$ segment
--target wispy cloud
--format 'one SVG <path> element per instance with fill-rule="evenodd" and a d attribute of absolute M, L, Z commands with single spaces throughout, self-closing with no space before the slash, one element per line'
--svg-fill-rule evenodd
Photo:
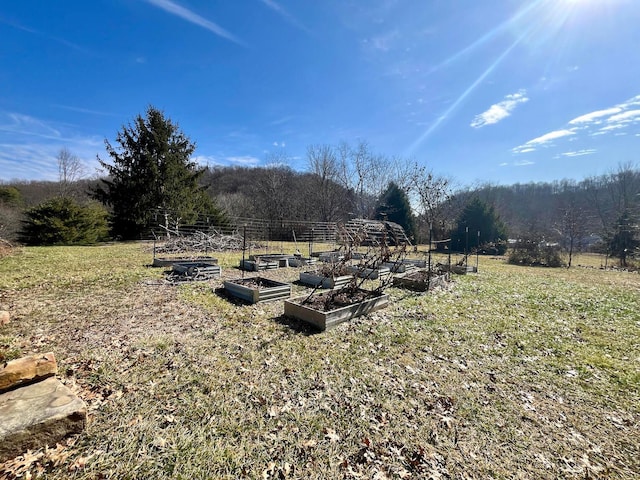
<path fill-rule="evenodd" d="M 523 160 L 514 163 L 514 166 L 527 166 L 535 164 L 535 162 L 527 160 Z"/>
<path fill-rule="evenodd" d="M 261 0 L 262 3 L 270 9 L 277 13 L 279 15 L 287 22 L 293 26 L 308 33 L 312 32 L 300 22 L 297 18 L 292 15 L 283 7 L 279 4 L 273 0 Z"/>
<path fill-rule="evenodd" d="M 58 104 L 52 104 L 53 107 L 59 108 L 75 112 L 101 116 L 116 116 L 116 114 L 112 113 L 95 110 L 78 107 L 71 106 Z"/>
<path fill-rule="evenodd" d="M 577 125 L 595 123 L 601 123 L 601 118 L 616 114 L 622 111 L 622 108 L 618 107 L 615 107 L 596 111 L 575 118 L 568 123 L 572 125 Z"/>
<path fill-rule="evenodd" d="M 620 123 L 628 123 L 632 122 L 636 120 L 640 120 L 640 110 L 631 110 L 625 112 L 614 115 L 607 119 L 607 123 L 613 124 Z"/>
<path fill-rule="evenodd" d="M 65 125 L 54 123 L 27 115 L 13 112 L 0 112 L 0 179 L 13 179 L 30 180 L 34 179 L 57 180 L 58 176 L 56 157 L 62 148 L 67 148 L 81 159 L 86 171 L 93 173 L 97 168 L 96 154 L 104 150 L 102 137 L 88 135 L 83 135 L 71 130 Z"/>
<path fill-rule="evenodd" d="M 561 156 L 570 157 L 575 157 L 594 154 L 598 150 L 594 149 L 584 149 L 582 150 L 574 151 L 561 153 Z"/>
<path fill-rule="evenodd" d="M 624 128 L 633 123 L 640 122 L 640 111 L 636 108 L 640 103 L 640 94 L 626 101 L 608 108 L 594 111 L 580 116 L 570 121 L 569 124 L 589 131 L 589 136 L 594 136 L 603 135 Z M 592 129 L 596 126 L 597 130 Z"/>
<path fill-rule="evenodd" d="M 48 180 L 52 181 L 57 180 L 57 171 L 56 154 L 58 150 L 52 149 L 49 145 L 45 145 L 37 143 L 20 143 L 0 142 L 0 180 L 8 181 L 13 180 Z"/>
<path fill-rule="evenodd" d="M 62 135 L 59 129 L 46 122 L 30 116 L 23 114 L 11 112 L 6 112 L 0 116 L 0 132 L 5 132 L 13 135 L 32 136 L 48 139 L 60 139 Z"/>
<path fill-rule="evenodd" d="M 550 143 L 557 139 L 562 138 L 567 136 L 576 135 L 574 130 L 563 129 L 559 130 L 553 131 L 533 139 L 529 141 L 524 144 L 514 148 L 511 150 L 515 153 L 525 153 L 533 151 L 540 146 L 545 146 Z"/>
<path fill-rule="evenodd" d="M 517 38 L 485 69 L 483 73 L 470 84 L 465 91 L 460 94 L 456 100 L 452 102 L 444 112 L 414 141 L 413 141 L 405 151 L 405 154 L 410 155 L 445 121 L 452 113 L 497 67 L 526 36 L 526 31 Z"/>
<path fill-rule="evenodd" d="M 528 145 L 539 145 L 547 143 L 552 141 L 556 139 L 576 134 L 574 130 L 561 129 L 563 130 L 556 130 L 533 139 L 526 143 Z"/>
<path fill-rule="evenodd" d="M 526 166 L 533 165 L 536 163 L 530 160 L 520 160 L 512 163 L 507 162 L 503 162 L 498 165 L 500 167 L 506 167 L 510 166 L 521 167 Z"/>
<path fill-rule="evenodd" d="M 150 4 L 155 6 L 169 13 L 208 30 L 220 37 L 240 45 L 245 46 L 243 42 L 235 36 L 215 23 L 176 3 L 170 0 L 145 0 Z"/>
<path fill-rule="evenodd" d="M 618 135 L 626 135 L 628 132 L 620 131 L 632 125 L 640 125 L 640 109 L 636 108 L 640 105 L 640 95 L 636 95 L 628 100 L 613 106 L 584 114 L 570 120 L 565 129 L 559 129 L 533 139 L 512 149 L 512 153 L 519 154 L 535 151 L 538 147 L 554 145 L 554 141 L 564 137 L 570 137 L 569 141 L 578 140 L 586 135 L 592 137 L 609 134 Z M 596 149 L 581 149 L 558 154 L 556 158 L 588 155 L 596 153 Z"/>
<path fill-rule="evenodd" d="M 628 100 L 623 104 L 622 105 L 626 108 L 633 106 L 635 106 L 640 105 L 640 95 L 637 95 Z"/>
<path fill-rule="evenodd" d="M 0 22 L 8 25 L 12 27 L 29 33 L 43 38 L 46 40 L 50 40 L 60 44 L 68 48 L 87 54 L 91 53 L 90 51 L 83 47 L 74 43 L 58 37 L 52 36 L 34 29 L 5 19 L 0 16 Z"/>
<path fill-rule="evenodd" d="M 505 96 L 504 100 L 489 107 L 489 109 L 482 113 L 475 116 L 470 125 L 474 128 L 478 128 L 497 123 L 511 115 L 511 113 L 519 104 L 526 103 L 529 99 L 526 95 L 526 90 L 521 90 L 516 93 Z"/>
<path fill-rule="evenodd" d="M 606 133 L 612 131 L 618 130 L 626 127 L 627 126 L 623 123 L 617 123 L 613 124 L 607 125 L 601 128 L 596 132 L 593 134 L 598 133 Z"/>

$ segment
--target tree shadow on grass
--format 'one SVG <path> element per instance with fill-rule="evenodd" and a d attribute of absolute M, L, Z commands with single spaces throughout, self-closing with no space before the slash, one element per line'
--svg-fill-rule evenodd
<path fill-rule="evenodd" d="M 235 296 L 229 294 L 227 290 L 223 287 L 219 287 L 214 289 L 213 288 L 213 293 L 219 297 L 227 301 L 233 305 L 238 306 L 244 306 L 251 305 L 251 302 L 245 300 Z"/>
<path fill-rule="evenodd" d="M 288 317 L 283 314 L 271 318 L 271 320 L 280 325 L 288 328 L 296 333 L 308 336 L 314 335 L 322 332 L 323 331 L 307 323 L 295 318 Z M 219 297 L 238 307 L 251 305 L 251 303 L 229 294 L 224 287 L 219 287 L 214 289 L 213 288 L 213 293 Z"/>
<path fill-rule="evenodd" d="M 285 316 L 284 314 L 283 314 L 276 317 L 272 317 L 271 320 L 278 324 L 288 328 L 296 333 L 301 334 L 306 336 L 310 336 L 318 334 L 323 333 L 323 331 L 307 323 L 295 318 Z"/>

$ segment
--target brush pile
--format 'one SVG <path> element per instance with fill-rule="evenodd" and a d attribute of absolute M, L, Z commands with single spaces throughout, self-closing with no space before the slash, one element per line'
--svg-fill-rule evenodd
<path fill-rule="evenodd" d="M 156 254 L 175 254 L 193 252 L 214 252 L 237 251 L 242 250 L 243 246 L 243 239 L 242 235 L 236 232 L 229 234 L 223 234 L 217 231 L 213 230 L 208 232 L 196 231 L 187 235 L 179 234 L 175 233 L 167 237 L 165 241 L 156 245 Z M 252 244 L 252 248 L 257 246 Z"/>

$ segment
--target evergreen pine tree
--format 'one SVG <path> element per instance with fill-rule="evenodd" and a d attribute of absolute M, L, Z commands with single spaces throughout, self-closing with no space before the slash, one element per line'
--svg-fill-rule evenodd
<path fill-rule="evenodd" d="M 496 253 L 501 254 L 505 254 L 507 236 L 506 227 L 495 211 L 494 207 L 489 205 L 475 196 L 471 201 L 469 201 L 463 210 L 457 221 L 457 227 L 452 233 L 452 249 L 458 251 L 470 251 L 476 247 L 478 242 L 478 232 L 480 232 L 480 237 L 481 245 L 493 244 Z"/>
<path fill-rule="evenodd" d="M 412 212 L 408 196 L 395 182 L 390 182 L 387 188 L 381 197 L 376 208 L 376 218 L 382 220 L 387 220 L 398 224 L 403 227 L 408 238 L 413 241 L 416 233 L 415 222 Z"/>
<path fill-rule="evenodd" d="M 223 221 L 224 217 L 198 182 L 204 170 L 189 158 L 195 149 L 195 144 L 168 118 L 159 110 L 151 106 L 146 110 L 146 118 L 138 115 L 132 124 L 123 126 L 116 136 L 117 148 L 105 140 L 106 149 L 114 164 L 110 164 L 99 159 L 100 163 L 108 174 L 94 192 L 95 197 L 112 208 L 112 234 L 123 239 L 135 239 L 157 221 L 157 214 L 169 214 L 173 220 L 184 224 L 194 222 L 199 214 L 205 214 Z"/>

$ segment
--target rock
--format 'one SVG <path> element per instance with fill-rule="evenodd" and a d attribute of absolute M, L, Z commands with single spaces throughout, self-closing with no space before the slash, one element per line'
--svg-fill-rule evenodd
<path fill-rule="evenodd" d="M 46 378 L 57 374 L 57 365 L 55 357 L 51 351 L 47 353 L 28 356 L 7 362 L 0 370 L 0 392 Z"/>
<path fill-rule="evenodd" d="M 10 323 L 10 315 L 8 311 L 4 310 L 0 310 L 0 326 Z"/>
<path fill-rule="evenodd" d="M 86 424 L 86 406 L 82 400 L 74 394 L 56 378 L 52 377 L 36 383 L 18 388 L 5 393 L 0 394 L 0 463 L 23 453 L 27 450 L 40 448 L 46 445 L 53 446 L 69 435 L 81 432 Z"/>

